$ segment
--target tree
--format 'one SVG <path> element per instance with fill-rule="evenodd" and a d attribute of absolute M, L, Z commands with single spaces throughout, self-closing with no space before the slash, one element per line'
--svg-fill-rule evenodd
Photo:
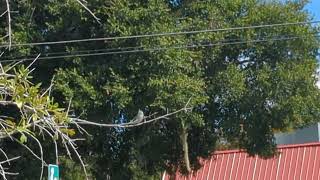
<path fill-rule="evenodd" d="M 29 70 L 33 62 L 27 67 L 22 66 L 19 68 L 15 68 L 16 64 L 3 67 L 0 63 L 0 86 L 1 90 L 0 109 L 1 116 L 0 117 L 0 140 L 12 140 L 2 142 L 2 147 L 6 147 L 9 152 L 12 146 L 8 148 L 6 144 L 15 142 L 21 145 L 33 155 L 37 159 L 41 161 L 41 170 L 40 179 L 42 179 L 44 166 L 47 165 L 44 157 L 43 148 L 43 141 L 48 142 L 49 138 L 54 146 L 56 163 L 59 164 L 59 153 L 60 146 L 65 148 L 67 154 L 72 160 L 72 150 L 81 164 L 85 175 L 80 176 L 75 174 L 65 176 L 72 178 L 89 178 L 83 161 L 77 149 L 77 142 L 78 138 L 72 138 L 76 133 L 75 127 L 80 133 L 87 132 L 80 124 L 84 124 L 105 127 L 116 127 L 125 128 L 136 127 L 145 124 L 151 123 L 178 113 L 184 111 L 188 111 L 192 108 L 187 107 L 189 102 L 181 109 L 155 118 L 145 117 L 141 117 L 144 121 L 133 121 L 128 123 L 110 124 L 100 124 L 80 119 L 76 117 L 70 117 L 69 113 L 70 109 L 70 103 L 68 109 L 59 108 L 59 106 L 50 96 L 53 85 L 52 83 L 49 88 L 43 92 L 39 92 L 40 84 L 34 85 L 29 81 L 31 77 L 30 74 L 34 70 Z M 9 159 L 6 152 L 0 147 L 1 152 L 7 160 L 0 162 L 0 174 L 5 180 L 8 175 L 16 175 L 19 173 L 11 173 L 6 171 L 3 165 L 19 158 L 20 156 Z M 37 145 L 39 148 L 39 154 L 31 147 L 27 145 L 28 140 L 32 139 L 37 144 L 30 144 L 33 146 Z M 63 158 L 61 162 L 74 166 L 73 163 Z M 15 73 L 10 74 L 11 70 Z M 39 136 L 42 136 L 41 141 Z M 59 146 L 58 142 L 62 144 Z"/>
<path fill-rule="evenodd" d="M 128 120 L 136 114 L 137 110 L 141 109 L 148 115 L 152 112 L 162 112 L 179 110 L 191 98 L 189 104 L 194 107 L 191 113 L 173 115 L 170 119 L 131 129 L 123 128 L 104 129 L 88 128 L 93 137 L 81 145 L 80 151 L 94 167 L 92 172 L 97 179 L 102 179 L 108 175 L 115 179 L 127 179 L 157 174 L 165 169 L 171 171 L 178 169 L 186 173 L 192 169 L 197 169 L 200 165 L 198 161 L 199 157 L 207 157 L 213 152 L 221 139 L 246 150 L 252 155 L 257 154 L 268 158 L 276 153 L 273 132 L 306 126 L 319 118 L 319 91 L 316 87 L 316 56 L 320 41 L 315 36 L 318 31 L 317 27 L 307 23 L 295 23 L 311 21 L 309 14 L 302 9 L 307 1 L 293 2 L 267 2 L 255 0 L 242 0 L 217 2 L 209 0 L 198 2 L 185 0 L 173 5 L 169 2 L 120 0 L 107 2 L 98 0 L 90 3 L 88 7 L 101 19 L 101 25 L 87 15 L 76 2 L 71 1 L 61 4 L 50 1 L 37 4 L 14 1 L 13 9 L 29 9 L 35 6 L 37 10 L 32 15 L 32 23 L 27 26 L 31 16 L 24 16 L 13 18 L 14 42 L 53 41 L 94 37 L 120 37 L 143 34 L 170 32 L 187 32 L 206 29 L 221 29 L 212 32 L 200 33 L 188 33 L 177 35 L 160 35 L 141 38 L 120 38 L 106 42 L 96 41 L 73 44 L 63 44 L 26 47 L 20 47 L 12 50 L 8 57 L 15 58 L 21 55 L 41 52 L 52 57 L 49 53 L 66 52 L 70 54 L 101 52 L 110 52 L 104 56 L 66 58 L 62 60 L 37 62 L 36 81 L 49 83 L 54 73 L 56 81 L 54 95 L 59 102 L 66 105 L 72 97 L 72 107 L 78 115 L 83 112 L 83 117 L 101 123 L 113 123 Z M 271 26 L 251 27 L 264 24 L 279 24 Z M 122 51 L 134 51 L 137 53 L 126 53 Z M 229 30 L 233 27 L 248 27 Z"/>
<path fill-rule="evenodd" d="M 69 123 L 68 111 L 60 108 L 53 100 L 50 96 L 51 87 L 47 90 L 43 92 L 40 92 L 39 85 L 33 85 L 30 81 L 30 72 L 28 68 L 32 65 L 25 68 L 23 65 L 20 69 L 15 69 L 15 64 L 11 66 L 2 66 L 0 63 L 0 86 L 1 90 L 0 99 L 0 127 L 0 138 L 2 141 L 1 151 L 6 160 L 1 162 L 0 166 L 1 170 L 0 173 L 3 179 L 7 179 L 6 175 L 15 175 L 15 173 L 8 173 L 3 166 L 7 162 L 10 166 L 10 161 L 20 158 L 20 156 L 9 159 L 5 151 L 14 151 L 10 147 L 6 146 L 6 139 L 21 145 L 37 159 L 41 160 L 41 170 L 40 179 L 42 179 L 43 172 L 43 168 L 46 164 L 43 157 L 43 150 L 41 140 L 39 140 L 39 135 L 43 136 L 42 140 L 44 141 L 45 135 L 50 138 L 50 136 L 55 145 L 56 159 L 58 155 L 58 149 L 57 140 L 61 139 L 65 148 L 69 151 L 69 148 L 76 151 L 75 145 L 71 138 L 75 133 L 74 129 L 70 128 Z M 34 148 L 30 148 L 26 143 L 33 140 L 39 148 L 39 155 L 35 152 Z M 13 74 L 9 73 L 14 70 Z"/>

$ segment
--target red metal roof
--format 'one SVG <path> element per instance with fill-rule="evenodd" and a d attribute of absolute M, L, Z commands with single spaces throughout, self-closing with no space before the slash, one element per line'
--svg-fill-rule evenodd
<path fill-rule="evenodd" d="M 278 149 L 280 154 L 274 158 L 268 159 L 263 159 L 256 156 L 250 158 L 247 153 L 239 150 L 221 151 L 216 152 L 212 157 L 203 161 L 203 167 L 199 170 L 193 173 L 187 177 L 183 176 L 178 173 L 175 175 L 170 177 L 168 174 L 164 173 L 162 180 L 320 180 L 320 143 L 311 143 L 307 144 L 291 145 L 279 146 Z"/>

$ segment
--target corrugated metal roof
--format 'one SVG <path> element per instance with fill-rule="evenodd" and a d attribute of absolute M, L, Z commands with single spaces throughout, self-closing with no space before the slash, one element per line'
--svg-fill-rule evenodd
<path fill-rule="evenodd" d="M 216 152 L 212 157 L 206 160 L 203 160 L 203 167 L 196 172 L 194 172 L 187 177 L 183 176 L 178 173 L 170 177 L 169 175 L 164 173 L 162 180 L 320 180 L 320 143 L 310 143 L 308 144 L 291 145 L 279 146 L 278 149 L 280 154 L 274 158 L 268 159 L 262 159 L 257 156 L 249 157 L 247 153 L 239 150 L 221 151 Z"/>

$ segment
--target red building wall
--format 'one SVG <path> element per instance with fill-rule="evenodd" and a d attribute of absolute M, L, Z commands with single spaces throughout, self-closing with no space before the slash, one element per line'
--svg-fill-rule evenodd
<path fill-rule="evenodd" d="M 224 151 L 218 151 L 209 159 L 203 161 L 203 167 L 199 170 L 186 177 L 178 173 L 174 175 L 163 174 L 163 180 L 320 180 L 320 143 L 308 143 L 310 144 L 287 145 L 278 147 L 280 154 L 274 158 L 268 159 L 263 159 L 256 156 L 254 157 L 249 157 L 248 154 L 243 151 L 238 150 Z"/>

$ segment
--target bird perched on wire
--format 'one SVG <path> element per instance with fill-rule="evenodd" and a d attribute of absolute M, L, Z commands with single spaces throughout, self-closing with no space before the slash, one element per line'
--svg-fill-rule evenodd
<path fill-rule="evenodd" d="M 145 120 L 143 111 L 139 109 L 137 114 L 130 123 L 133 124 L 137 124 L 143 122 Z"/>

